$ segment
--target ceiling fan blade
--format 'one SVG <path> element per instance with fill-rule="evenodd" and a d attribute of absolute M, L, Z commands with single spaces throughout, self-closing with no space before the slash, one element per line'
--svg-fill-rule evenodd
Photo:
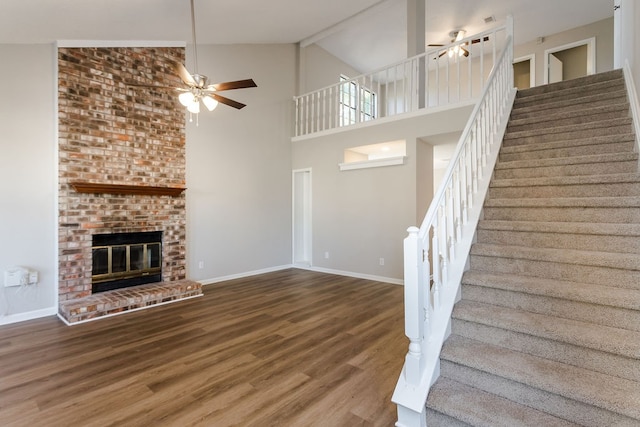
<path fill-rule="evenodd" d="M 175 65 L 175 69 L 177 73 L 183 82 L 187 85 L 191 87 L 195 87 L 196 86 L 196 82 L 192 76 L 185 67 L 182 63 L 176 62 Z"/>
<path fill-rule="evenodd" d="M 473 39 L 472 41 L 471 39 L 471 44 L 479 43 L 481 41 L 481 39 Z M 489 41 L 489 37 L 487 36 L 486 36 L 482 39 L 484 41 L 486 41 L 484 42 Z"/>
<path fill-rule="evenodd" d="M 207 89 L 213 89 L 217 91 L 223 91 L 235 89 L 249 88 L 253 87 L 257 87 L 256 83 L 251 79 L 244 79 L 246 80 L 241 80 L 214 84 L 207 86 Z"/>
<path fill-rule="evenodd" d="M 247 105 L 222 96 L 215 94 L 217 93 L 212 93 L 208 95 L 210 96 L 219 102 L 237 109 L 241 109 Z"/>

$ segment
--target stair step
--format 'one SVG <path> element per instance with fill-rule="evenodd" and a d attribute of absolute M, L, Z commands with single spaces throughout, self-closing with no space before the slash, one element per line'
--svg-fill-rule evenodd
<path fill-rule="evenodd" d="M 617 253 L 564 249 L 540 248 L 533 248 L 521 246 L 487 244 L 477 243 L 472 246 L 471 255 L 479 255 L 523 259 L 552 262 L 585 266 L 595 266 L 628 270 L 637 272 L 640 279 L 640 255 L 627 253 Z"/>
<path fill-rule="evenodd" d="M 565 222 L 519 221 L 500 221 L 482 220 L 478 223 L 477 232 L 477 239 L 478 243 L 502 244 L 544 248 L 590 250 L 605 252 L 620 252 L 640 254 L 640 224 L 579 223 Z"/>
<path fill-rule="evenodd" d="M 628 289 L 602 285 L 522 276 L 510 274 L 495 274 L 478 271 L 468 271 L 463 277 L 463 299 L 502 306 L 521 309 L 536 313 L 560 317 L 640 332 L 640 289 Z M 640 369 L 636 374 L 640 377 Z"/>
<path fill-rule="evenodd" d="M 510 146 L 549 142 L 563 140 L 588 138 L 596 136 L 602 136 L 618 134 L 624 134 L 633 132 L 632 123 L 632 118 L 617 118 L 617 119 L 593 121 L 588 123 L 560 126 L 547 128 L 540 130 L 538 129 L 514 132 L 507 132 L 504 137 L 503 142 L 503 146 Z"/>
<path fill-rule="evenodd" d="M 526 276 L 546 279 L 565 280 L 581 283 L 601 284 L 632 289 L 640 289 L 640 254 L 616 253 L 558 249 L 544 249 L 519 246 L 484 244 L 479 243 L 473 245 L 470 252 L 470 263 L 471 269 L 494 274 L 520 274 Z"/>
<path fill-rule="evenodd" d="M 491 198 L 486 201 L 483 209 L 484 219 L 493 220 L 534 221 L 555 222 L 569 221 L 574 222 L 620 223 L 640 223 L 640 197 L 583 197 L 541 198 L 507 198 L 495 199 Z"/>
<path fill-rule="evenodd" d="M 534 104 L 543 104 L 553 102 L 561 99 L 566 100 L 575 100 L 589 95 L 600 94 L 617 91 L 625 88 L 624 79 L 622 77 L 589 83 L 588 85 L 581 85 L 579 79 L 575 79 L 570 83 L 566 83 L 563 88 L 556 84 L 545 85 L 534 88 L 518 91 L 514 104 L 514 109 L 517 109 Z"/>
<path fill-rule="evenodd" d="M 513 109 L 511 113 L 511 119 L 516 120 L 563 112 L 576 111 L 584 109 L 608 105 L 612 103 L 618 103 L 627 102 L 627 93 L 626 89 L 622 89 L 613 91 L 566 100 L 562 99 L 555 101 L 542 104 L 534 104 L 527 106 L 523 106 Z"/>
<path fill-rule="evenodd" d="M 502 146 L 499 155 L 499 159 L 504 162 L 522 160 L 580 156 L 594 154 L 600 154 L 624 152 L 633 152 L 635 141 L 635 135 L 631 133 L 618 134 L 574 139 L 560 140 L 543 143 L 527 144 L 511 146 Z"/>
<path fill-rule="evenodd" d="M 634 196 L 640 196 L 640 174 L 634 173 L 625 173 L 621 174 L 593 175 L 577 175 L 503 179 L 495 179 L 490 182 L 489 197 L 501 199 L 516 198 L 541 198 L 596 197 L 622 198 Z"/>
<path fill-rule="evenodd" d="M 442 376 L 432 387 L 427 402 L 427 420 L 427 425 L 442 426 L 463 426 L 467 425 L 501 427 L 526 426 L 567 427 L 576 426 L 575 424 L 510 400 Z M 430 411 L 437 411 L 437 414 L 431 414 Z"/>
<path fill-rule="evenodd" d="M 467 300 L 463 295 L 463 300 L 457 303 L 454 309 L 453 318 L 481 324 L 541 338 L 555 342 L 565 343 L 581 347 L 626 357 L 636 361 L 640 360 L 640 332 L 571 319 L 526 311 L 522 309 L 517 309 L 480 302 Z M 573 364 L 579 364 L 581 360 L 576 360 Z M 607 341 L 603 339 L 606 335 Z"/>
<path fill-rule="evenodd" d="M 550 93 L 558 93 L 565 89 L 571 88 L 584 90 L 592 86 L 608 82 L 620 82 L 623 78 L 623 74 L 622 70 L 614 70 L 606 72 L 599 73 L 574 79 L 566 80 L 554 83 L 542 85 L 518 91 L 518 98 L 525 98 L 537 95 Z"/>
<path fill-rule="evenodd" d="M 443 347 L 441 357 L 441 375 L 556 416 L 587 426 L 615 425 L 620 426 L 637 426 L 640 421 L 640 389 L 638 382 L 628 380 L 546 359 L 452 334 Z"/>
<path fill-rule="evenodd" d="M 565 111 L 552 113 L 540 114 L 533 117 L 509 120 L 507 132 L 515 132 L 533 130 L 540 131 L 544 129 L 561 126 L 582 124 L 597 121 L 629 117 L 629 102 L 625 102 L 616 104 L 610 103 L 607 105 L 572 111 Z"/>
<path fill-rule="evenodd" d="M 633 173 L 638 171 L 638 154 L 633 152 L 614 153 L 550 158 L 507 161 L 499 161 L 494 170 L 494 178 L 499 179 L 530 178 L 535 177 L 569 175 L 589 175 L 623 173 Z"/>
<path fill-rule="evenodd" d="M 559 340 L 550 339 L 535 333 L 517 331 L 513 328 L 493 325 L 481 318 L 476 320 L 473 315 L 480 315 L 472 310 L 467 313 L 462 305 L 460 310 L 452 321 L 451 330 L 453 334 L 516 351 L 612 376 L 633 381 L 640 381 L 640 374 L 637 369 L 639 359 L 569 343 Z M 506 310 L 502 307 L 496 306 L 496 310 Z M 479 302 L 468 301 L 472 304 L 480 304 Z M 501 323 L 499 319 L 494 323 Z"/>

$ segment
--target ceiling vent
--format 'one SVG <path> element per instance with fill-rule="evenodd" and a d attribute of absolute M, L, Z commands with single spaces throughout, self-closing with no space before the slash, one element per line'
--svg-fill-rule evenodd
<path fill-rule="evenodd" d="M 494 15 L 490 15 L 492 16 L 485 17 L 484 20 L 485 24 L 488 24 L 496 21 L 496 19 Z"/>

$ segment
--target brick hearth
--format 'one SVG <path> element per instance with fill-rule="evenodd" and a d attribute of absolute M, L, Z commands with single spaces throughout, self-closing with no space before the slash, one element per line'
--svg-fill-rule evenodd
<path fill-rule="evenodd" d="M 70 324 L 94 319 L 100 317 L 122 313 L 128 311 L 136 310 L 154 305 L 163 304 L 183 299 L 202 296 L 201 283 L 189 280 L 180 280 L 173 282 L 165 282 L 148 284 L 94 294 L 84 298 L 69 300 L 61 303 L 59 309 L 62 318 Z"/>
<path fill-rule="evenodd" d="M 172 63 L 184 61 L 184 48 L 72 48 L 60 47 L 58 51 L 59 205 L 59 313 L 67 322 L 130 310 L 176 297 L 175 291 L 187 298 L 202 290 L 193 282 L 184 282 L 186 274 L 186 211 L 185 195 L 84 193 L 76 191 L 71 184 L 77 182 L 117 186 L 164 187 L 185 187 L 185 114 L 173 90 L 134 87 L 130 83 L 175 87 L 181 83 Z M 91 287 L 91 247 L 93 234 L 135 232 L 162 231 L 162 284 L 154 287 L 92 295 Z M 135 301 L 129 302 L 135 292 Z"/>

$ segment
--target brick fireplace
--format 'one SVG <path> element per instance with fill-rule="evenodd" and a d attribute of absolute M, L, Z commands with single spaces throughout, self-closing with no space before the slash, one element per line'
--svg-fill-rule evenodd
<path fill-rule="evenodd" d="M 131 83 L 173 87 L 181 84 L 171 64 L 184 61 L 184 47 L 127 48 L 58 47 L 59 231 L 59 314 L 68 324 L 201 294 L 200 285 L 186 279 L 186 208 L 184 191 L 185 183 L 185 114 L 173 90 L 135 87 Z M 161 282 L 92 293 L 92 236 L 114 233 L 140 233 L 161 231 Z"/>

